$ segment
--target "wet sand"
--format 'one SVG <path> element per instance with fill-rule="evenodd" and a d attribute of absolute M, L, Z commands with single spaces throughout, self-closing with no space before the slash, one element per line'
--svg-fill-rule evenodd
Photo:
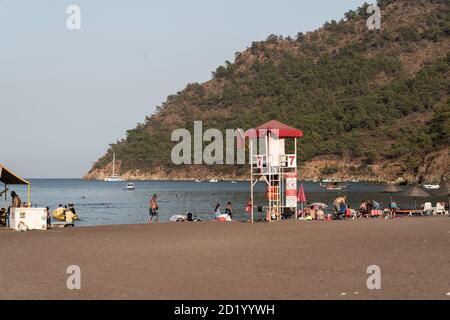
<path fill-rule="evenodd" d="M 188 224 L 130 225 L 67 229 L 21 233 L 0 229 L 1 250 L 0 299 L 248 299 L 449 299 L 450 285 L 450 218 L 446 217 L 401 218 L 395 221 L 371 220 L 320 222 L 289 222 L 265 224 L 203 222 Z M 72 264 L 81 267 L 81 290 L 69 291 L 66 286 L 66 268 Z M 382 273 L 382 290 L 367 290 L 366 281 L 369 276 L 366 272 L 369 265 L 379 265 Z"/>

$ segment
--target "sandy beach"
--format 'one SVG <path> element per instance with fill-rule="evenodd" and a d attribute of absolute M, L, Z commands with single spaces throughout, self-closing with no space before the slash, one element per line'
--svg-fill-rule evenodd
<path fill-rule="evenodd" d="M 445 217 L 399 219 L 395 221 L 371 220 L 320 222 L 290 222 L 263 224 L 209 222 L 185 224 L 131 225 L 92 227 L 21 233 L 0 229 L 2 274 L 0 273 L 0 299 L 251 299 L 449 299 L 450 285 L 450 219 Z M 71 265 L 78 265 L 81 269 L 82 290 L 69 291 L 66 286 L 66 268 Z M 367 268 L 371 265 L 378 265 L 382 272 L 382 290 L 367 290 Z"/>

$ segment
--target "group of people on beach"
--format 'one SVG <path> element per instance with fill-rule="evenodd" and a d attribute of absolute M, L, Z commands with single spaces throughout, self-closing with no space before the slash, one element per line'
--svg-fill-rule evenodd
<path fill-rule="evenodd" d="M 340 196 L 333 201 L 334 213 L 340 219 L 365 217 L 363 218 L 378 217 L 383 216 L 382 205 L 375 200 L 363 200 L 357 210 L 352 209 L 348 204 L 347 200 L 347 196 Z M 396 202 L 392 200 L 389 206 L 389 214 L 396 210 L 400 210 Z"/>
<path fill-rule="evenodd" d="M 217 203 L 214 209 L 214 216 L 217 221 L 233 221 L 233 206 L 231 201 L 229 201 L 225 209 L 224 213 L 221 212 L 221 207 L 220 203 Z M 151 224 L 155 218 L 155 223 L 157 223 L 159 219 L 159 215 L 158 212 L 159 208 L 158 203 L 158 197 L 155 193 L 151 198 L 149 204 L 149 216 L 148 223 Z M 187 221 L 194 221 L 194 218 L 192 214 L 188 214 Z"/>
<path fill-rule="evenodd" d="M 347 219 L 362 218 L 381 217 L 387 211 L 383 209 L 381 204 L 375 200 L 363 200 L 357 210 L 354 209 L 349 205 L 347 196 L 338 196 L 333 202 L 333 213 L 324 213 L 325 204 L 307 204 L 305 209 L 300 211 L 300 219 L 305 220 L 331 220 L 335 219 L 340 220 Z M 392 200 L 389 205 L 387 218 L 395 216 L 395 212 L 400 209 L 396 202 Z"/>
<path fill-rule="evenodd" d="M 53 212 L 53 217 L 58 220 L 63 221 L 64 221 L 68 224 L 73 224 L 76 219 L 77 221 L 78 217 L 74 204 L 70 203 L 70 204 L 63 206 L 61 203 Z M 47 211 L 49 211 L 49 208 L 47 208 Z"/>
<path fill-rule="evenodd" d="M 233 214 L 232 203 L 230 200 L 227 204 L 225 211 L 225 212 L 223 215 L 220 209 L 221 205 L 218 203 L 215 207 L 214 211 L 215 219 L 218 221 L 232 221 L 233 219 Z"/>

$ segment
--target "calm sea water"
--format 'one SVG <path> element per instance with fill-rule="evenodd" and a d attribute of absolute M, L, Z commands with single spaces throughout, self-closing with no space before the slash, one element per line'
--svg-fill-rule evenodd
<path fill-rule="evenodd" d="M 224 209 L 228 201 L 232 201 L 234 206 L 235 218 L 239 220 L 247 220 L 245 209 L 247 200 L 250 194 L 248 181 L 235 184 L 228 182 L 211 183 L 207 182 L 200 183 L 190 182 L 135 182 L 136 192 L 124 191 L 126 183 L 122 182 L 111 182 L 72 180 L 31 180 L 32 188 L 32 202 L 35 207 L 50 207 L 52 211 L 60 204 L 74 203 L 81 220 L 76 224 L 82 226 L 108 225 L 115 224 L 139 224 L 146 223 L 148 218 L 148 208 L 149 198 L 155 193 L 159 194 L 160 220 L 167 223 L 172 215 L 193 212 L 199 219 L 211 221 L 214 217 L 212 213 L 216 203 L 220 203 Z M 388 205 L 390 196 L 379 192 L 383 189 L 383 185 L 359 183 L 351 186 L 348 190 L 339 192 L 330 192 L 322 189 L 318 183 L 304 183 L 307 198 L 308 202 L 323 202 L 331 205 L 336 196 L 341 194 L 349 196 L 349 202 L 353 208 L 359 207 L 360 202 L 367 199 L 376 200 L 384 205 Z M 265 205 L 265 187 L 262 183 L 257 186 L 257 193 L 255 197 L 255 205 Z M 397 196 L 396 200 L 402 208 L 414 208 L 414 200 Z M 11 186 L 11 190 L 18 192 L 22 199 L 26 202 L 26 188 Z M 432 198 L 433 203 L 441 198 Z"/>

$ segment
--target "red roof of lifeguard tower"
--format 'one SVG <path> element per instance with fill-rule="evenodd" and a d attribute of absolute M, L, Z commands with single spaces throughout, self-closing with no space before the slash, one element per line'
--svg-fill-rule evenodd
<path fill-rule="evenodd" d="M 303 137 L 303 133 L 301 130 L 291 127 L 276 120 L 272 120 L 268 122 L 261 125 L 254 129 L 247 132 L 246 137 L 251 138 L 261 137 L 269 132 L 273 133 L 282 139 L 287 138 L 299 138 Z"/>

